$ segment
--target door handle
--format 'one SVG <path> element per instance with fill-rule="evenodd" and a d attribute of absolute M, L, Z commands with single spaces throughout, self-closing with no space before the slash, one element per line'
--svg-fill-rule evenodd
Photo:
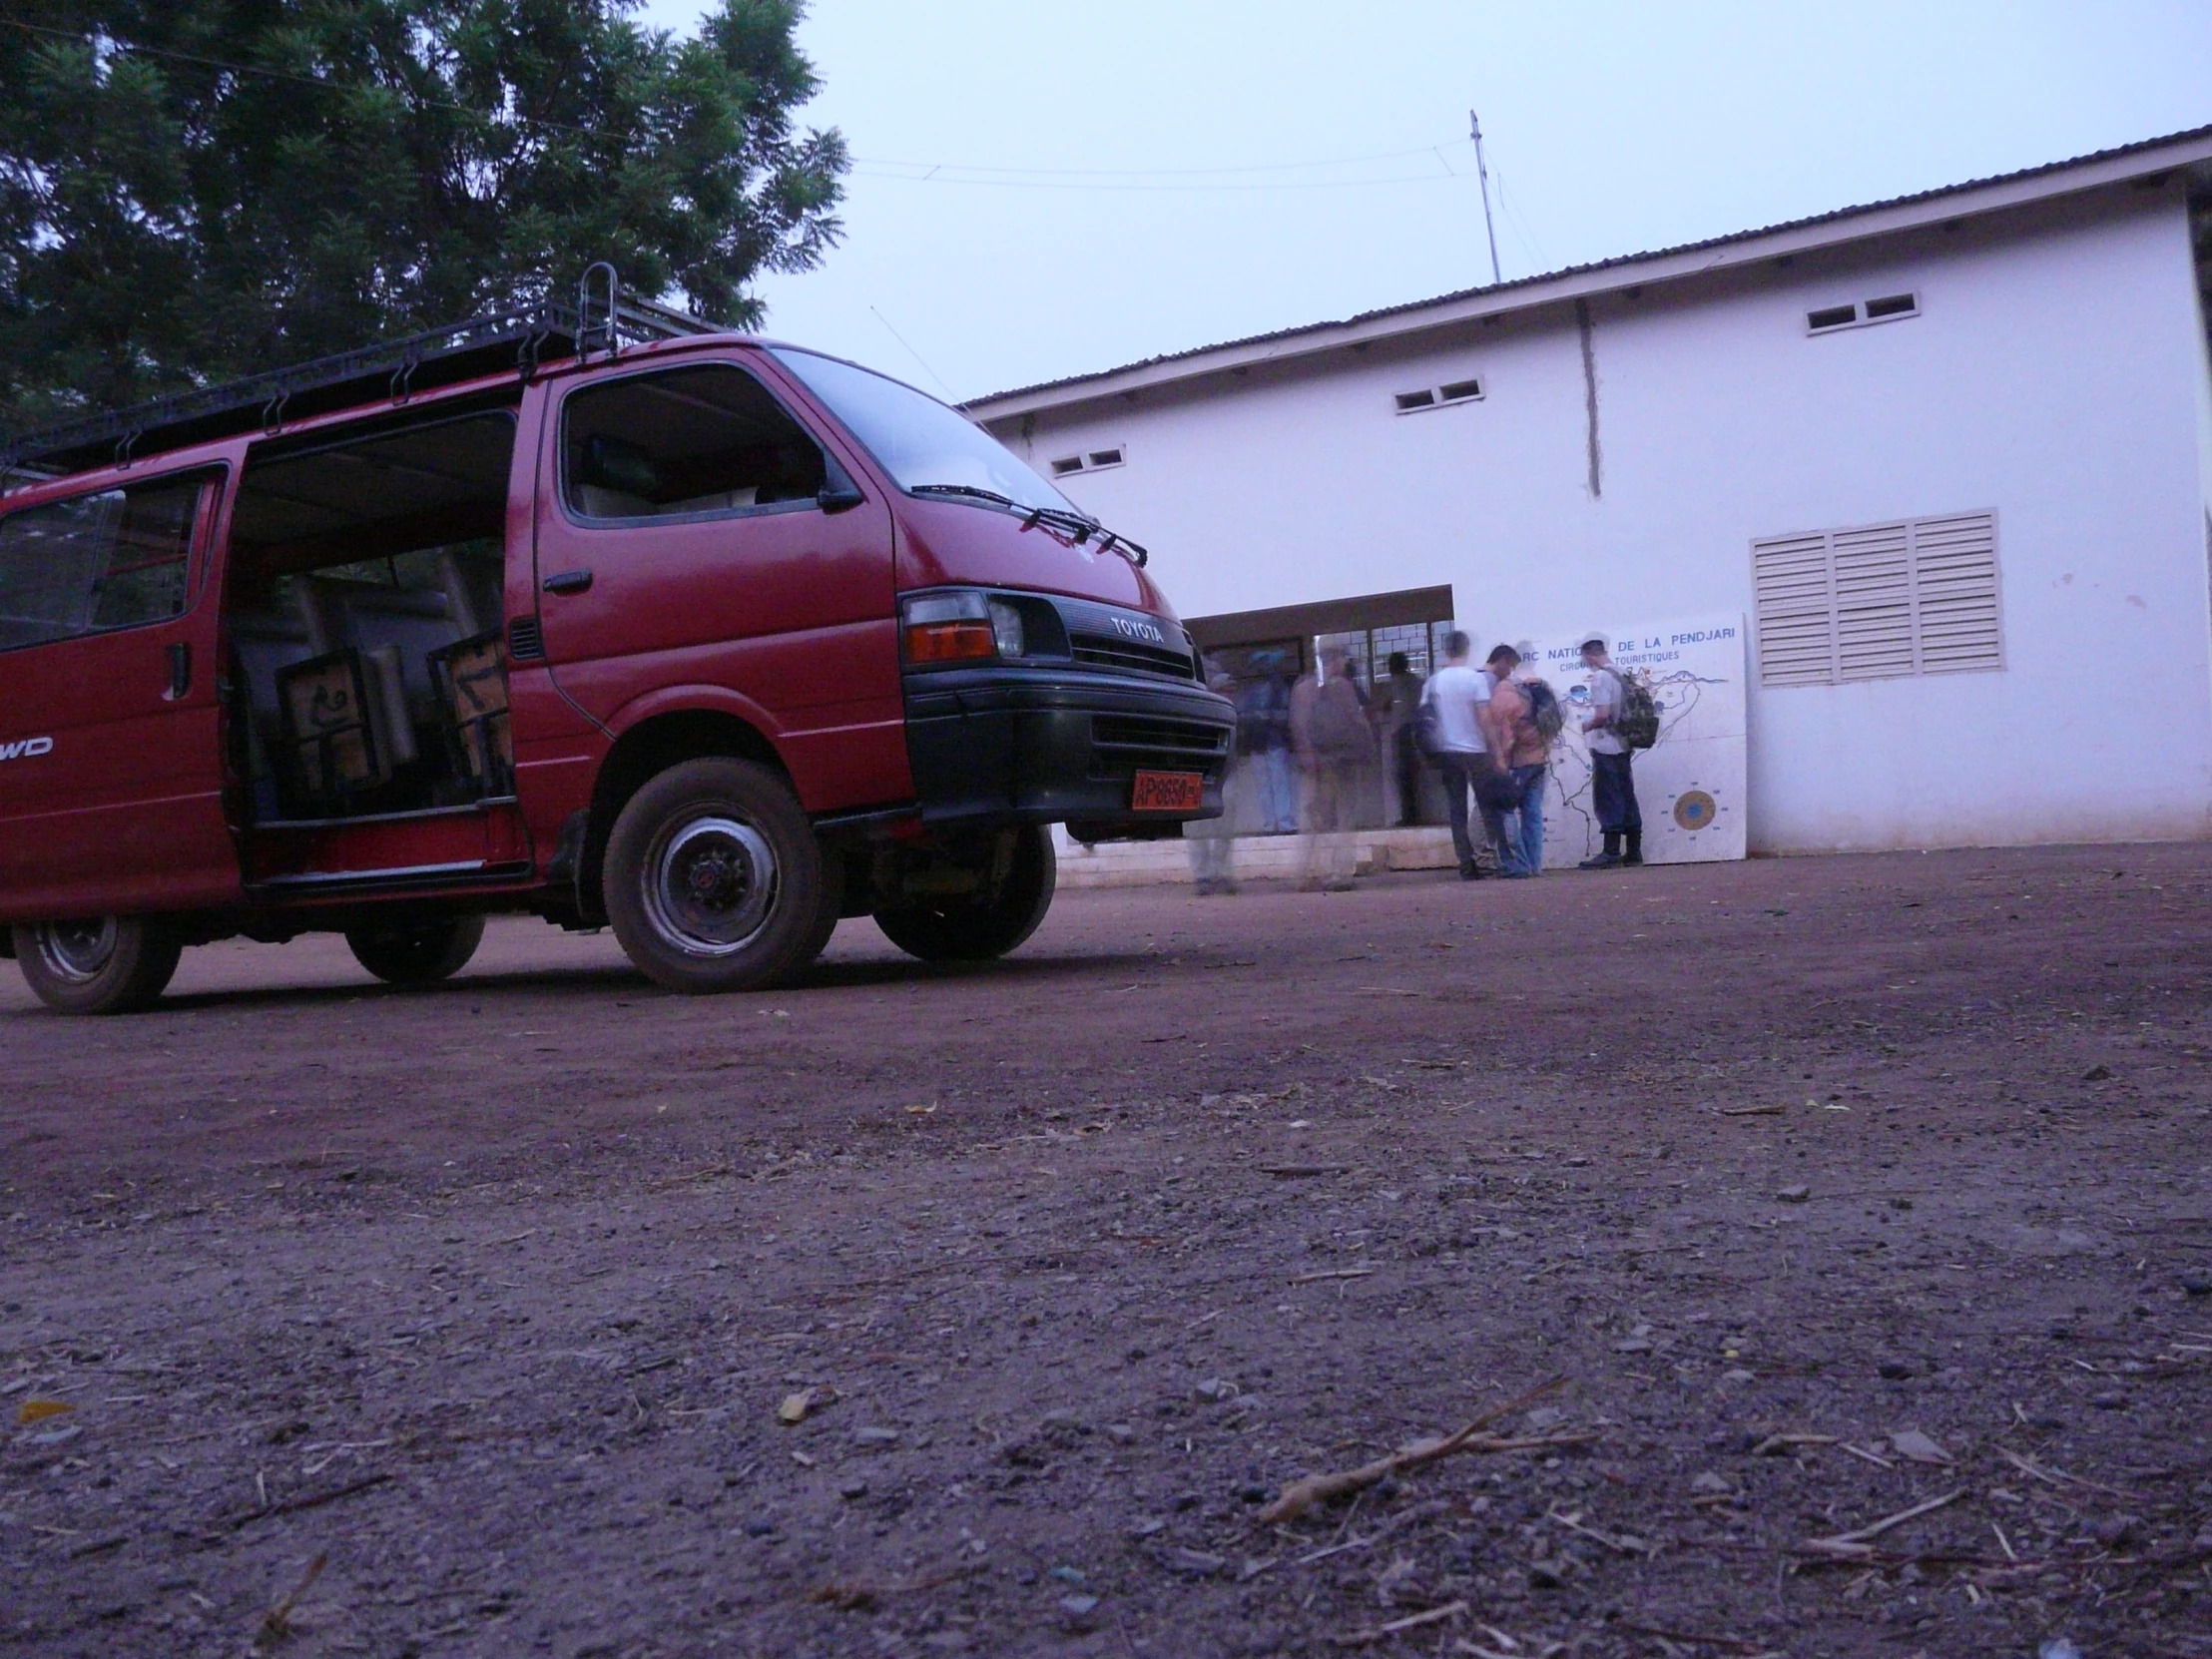
<path fill-rule="evenodd" d="M 542 585 L 545 592 L 557 595 L 569 595 L 585 592 L 591 588 L 594 578 L 592 570 L 587 567 L 557 573 L 546 578 Z"/>
<path fill-rule="evenodd" d="M 174 702 L 183 699 L 190 691 L 192 677 L 191 648 L 187 642 L 173 642 L 167 648 L 171 682 L 163 700 Z"/>

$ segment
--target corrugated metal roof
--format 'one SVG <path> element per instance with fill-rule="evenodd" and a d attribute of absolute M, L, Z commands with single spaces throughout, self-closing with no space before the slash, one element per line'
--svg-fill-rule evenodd
<path fill-rule="evenodd" d="M 1051 392 L 1220 352 L 1265 345 L 1482 297 L 1723 248 L 1847 221 L 1853 218 L 1915 207 L 2000 186 L 2014 185 L 2212 138 L 2212 124 L 2011 173 L 1992 176 L 1677 246 L 1623 256 L 1366 311 L 1346 318 L 1305 324 L 1163 354 L 1099 370 L 1009 389 L 968 400 L 965 409 Z"/>

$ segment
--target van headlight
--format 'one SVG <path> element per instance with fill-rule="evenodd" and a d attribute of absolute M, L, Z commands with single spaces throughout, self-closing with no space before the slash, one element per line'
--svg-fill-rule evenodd
<path fill-rule="evenodd" d="M 936 592 L 907 597 L 900 601 L 901 635 L 906 662 L 919 666 L 989 660 L 997 654 L 996 635 L 992 608 L 980 592 Z"/>
<path fill-rule="evenodd" d="M 993 598 L 988 604 L 989 621 L 997 653 L 1003 658 L 1015 659 L 1025 655 L 1025 639 L 1022 616 L 1013 604 Z"/>

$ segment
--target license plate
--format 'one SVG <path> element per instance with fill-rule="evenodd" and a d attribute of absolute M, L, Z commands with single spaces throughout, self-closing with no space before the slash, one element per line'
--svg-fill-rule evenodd
<path fill-rule="evenodd" d="M 1132 810 L 1136 812 L 1172 813 L 1202 811 L 1204 779 L 1202 774 L 1137 771 L 1133 780 Z"/>

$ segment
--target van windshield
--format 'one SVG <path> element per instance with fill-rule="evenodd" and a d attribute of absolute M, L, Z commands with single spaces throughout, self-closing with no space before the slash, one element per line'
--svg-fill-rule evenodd
<path fill-rule="evenodd" d="M 951 407 L 881 374 L 809 351 L 778 346 L 773 354 L 819 396 L 905 490 L 952 486 L 990 492 L 1024 508 L 1077 514 L 1070 501 L 990 435 Z"/>

